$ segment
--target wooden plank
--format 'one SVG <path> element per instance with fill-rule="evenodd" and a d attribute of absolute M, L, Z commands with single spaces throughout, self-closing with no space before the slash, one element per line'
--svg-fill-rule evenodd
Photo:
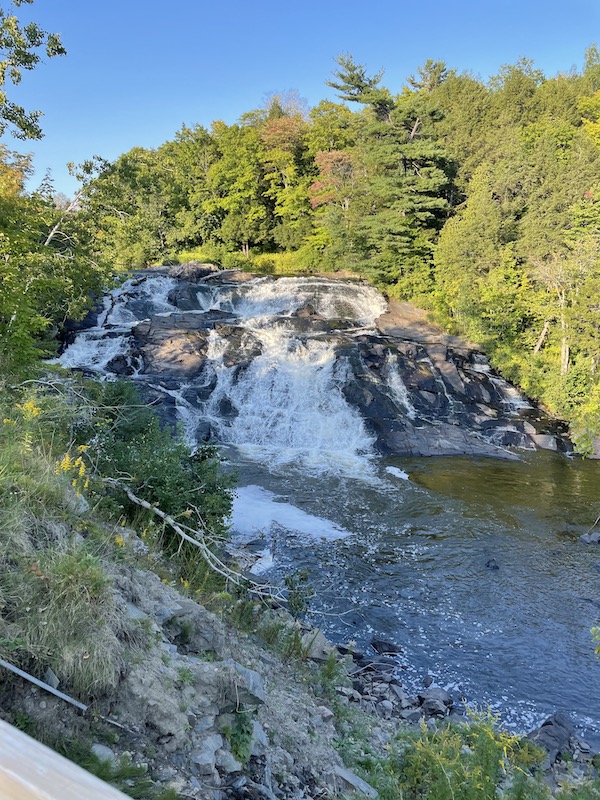
<path fill-rule="evenodd" d="M 0 799 L 5 800 L 128 800 L 124 794 L 84 770 L 57 753 L 7 723 L 0 720 Z"/>

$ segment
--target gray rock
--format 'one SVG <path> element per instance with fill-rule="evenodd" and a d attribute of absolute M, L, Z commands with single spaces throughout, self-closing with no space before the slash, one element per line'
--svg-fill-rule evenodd
<path fill-rule="evenodd" d="M 227 659 L 223 663 L 231 667 L 233 671 L 233 675 L 235 692 L 235 697 L 238 705 L 260 705 L 265 702 L 266 696 L 263 682 L 261 677 L 257 672 L 245 667 L 232 659 Z"/>
<path fill-rule="evenodd" d="M 398 654 L 402 652 L 402 648 L 394 643 L 388 641 L 375 639 L 370 643 L 374 650 L 380 655 Z"/>
<path fill-rule="evenodd" d="M 437 699 L 427 699 L 422 705 L 421 709 L 424 714 L 429 717 L 444 717 L 448 712 L 448 708 L 445 703 Z"/>
<path fill-rule="evenodd" d="M 195 764 L 200 774 L 210 775 L 214 772 L 216 764 L 216 757 L 217 751 L 223 747 L 223 738 L 219 733 L 214 733 L 207 736 L 202 740 L 199 748 L 193 751 L 190 755 L 190 761 Z"/>
<path fill-rule="evenodd" d="M 333 711 L 327 707 L 322 705 L 317 707 L 317 710 L 323 722 L 330 722 L 334 717 Z"/>
<path fill-rule="evenodd" d="M 587 544 L 600 544 L 600 530 L 592 533 L 588 532 L 580 536 L 580 541 Z"/>
<path fill-rule="evenodd" d="M 571 722 L 562 713 L 556 713 L 550 717 L 537 729 L 528 734 L 528 738 L 536 744 L 546 750 L 548 754 L 546 766 L 550 766 L 563 754 L 570 751 L 570 746 L 571 738 L 575 736 L 575 731 Z"/>
<path fill-rule="evenodd" d="M 302 646 L 308 658 L 316 662 L 321 663 L 327 661 L 331 653 L 337 651 L 319 629 L 314 629 L 302 635 Z"/>
<path fill-rule="evenodd" d="M 374 799 L 378 797 L 378 792 L 369 784 L 351 771 L 344 767 L 338 766 L 333 768 L 336 780 L 336 784 L 341 791 L 346 791 L 359 792 L 368 798 Z"/>
<path fill-rule="evenodd" d="M 90 747 L 91 751 L 100 761 L 114 765 L 118 764 L 118 760 L 114 752 L 110 748 L 103 744 L 99 743 L 95 743 Z"/>
<path fill-rule="evenodd" d="M 402 687 L 396 684 L 390 684 L 389 686 L 391 694 L 392 699 L 397 702 L 401 703 L 407 699 L 407 696 Z"/>
<path fill-rule="evenodd" d="M 228 774 L 241 772 L 243 768 L 242 764 L 235 758 L 231 752 L 225 749 L 219 749 L 216 754 L 215 763 L 220 772 Z"/>
<path fill-rule="evenodd" d="M 380 709 L 385 717 L 389 718 L 394 710 L 394 706 L 392 702 L 386 699 L 383 699 L 378 704 L 378 709 Z"/>
<path fill-rule="evenodd" d="M 557 442 L 556 437 L 550 434 L 535 434 L 530 437 L 536 445 L 541 449 L 556 451 L 557 449 Z"/>
<path fill-rule="evenodd" d="M 256 721 L 254 720 L 251 743 L 251 756 L 258 757 L 265 755 L 269 747 L 269 742 L 266 734 L 262 726 Z"/>
<path fill-rule="evenodd" d="M 399 717 L 407 722 L 419 722 L 422 717 L 422 713 L 420 708 L 407 708 L 400 711 Z"/>
<path fill-rule="evenodd" d="M 438 701 L 442 703 L 446 706 L 451 706 L 453 702 L 451 695 L 446 691 L 439 687 L 431 686 L 419 694 L 419 699 L 423 704 L 429 701 Z"/>

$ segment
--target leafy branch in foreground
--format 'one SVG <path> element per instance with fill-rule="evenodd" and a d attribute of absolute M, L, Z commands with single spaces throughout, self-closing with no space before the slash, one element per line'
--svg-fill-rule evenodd
<path fill-rule="evenodd" d="M 66 53 L 59 36 L 44 30 L 35 22 L 21 23 L 13 11 L 24 4 L 31 4 L 34 0 L 13 0 L 12 8 L 0 8 L 0 136 L 10 126 L 14 135 L 21 139 L 40 139 L 43 134 L 38 121 L 41 115 L 40 111 L 27 112 L 25 108 L 8 99 L 4 88 L 8 82 L 16 85 L 20 83 L 23 70 L 33 70 L 40 62 L 43 55 L 52 58 Z"/>

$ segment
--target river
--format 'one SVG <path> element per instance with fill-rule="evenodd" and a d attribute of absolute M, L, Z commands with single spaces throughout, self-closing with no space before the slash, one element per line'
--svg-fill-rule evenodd
<path fill-rule="evenodd" d="M 262 551 L 256 570 L 276 581 L 301 568 L 310 571 L 311 615 L 336 642 L 352 640 L 366 649 L 372 637 L 392 641 L 401 647 L 399 677 L 408 688 L 420 686 L 426 673 L 474 706 L 492 708 L 512 730 L 527 731 L 558 708 L 567 712 L 593 744 L 600 744 L 600 662 L 594 655 L 590 631 L 600 618 L 600 548 L 578 541 L 599 514 L 600 464 L 551 452 L 522 452 L 516 462 L 469 457 L 401 458 L 378 454 L 373 433 L 340 391 L 350 366 L 336 355 L 336 339 L 318 332 L 299 335 L 289 315 L 310 301 L 322 318 L 351 321 L 350 336 L 363 334 L 386 308 L 383 299 L 371 287 L 294 278 L 275 281 L 261 279 L 244 285 L 198 285 L 195 314 L 228 313 L 247 336 L 249 353 L 242 367 L 227 358 L 228 336 L 213 329 L 207 335 L 202 368 L 197 375 L 162 381 L 162 391 L 173 400 L 192 447 L 201 428 L 222 443 L 224 458 L 238 476 L 239 488 L 232 520 L 232 535 Z M 113 291 L 95 325 L 80 334 L 59 361 L 111 378 L 111 363 L 120 356 L 129 358 L 131 379 L 150 385 L 161 380 L 131 343 L 132 330 L 140 319 L 175 316 L 174 279 L 158 275 Z M 416 416 L 411 400 L 392 368 L 386 374 L 398 415 Z"/>

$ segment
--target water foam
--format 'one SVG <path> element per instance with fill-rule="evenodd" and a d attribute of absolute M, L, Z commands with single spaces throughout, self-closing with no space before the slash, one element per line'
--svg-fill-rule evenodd
<path fill-rule="evenodd" d="M 237 488 L 232 508 L 231 525 L 237 535 L 248 540 L 261 533 L 270 533 L 275 524 L 289 531 L 316 539 L 336 540 L 347 537 L 351 534 L 338 525 L 322 517 L 310 514 L 291 504 L 280 500 L 274 493 L 255 485 Z"/>

